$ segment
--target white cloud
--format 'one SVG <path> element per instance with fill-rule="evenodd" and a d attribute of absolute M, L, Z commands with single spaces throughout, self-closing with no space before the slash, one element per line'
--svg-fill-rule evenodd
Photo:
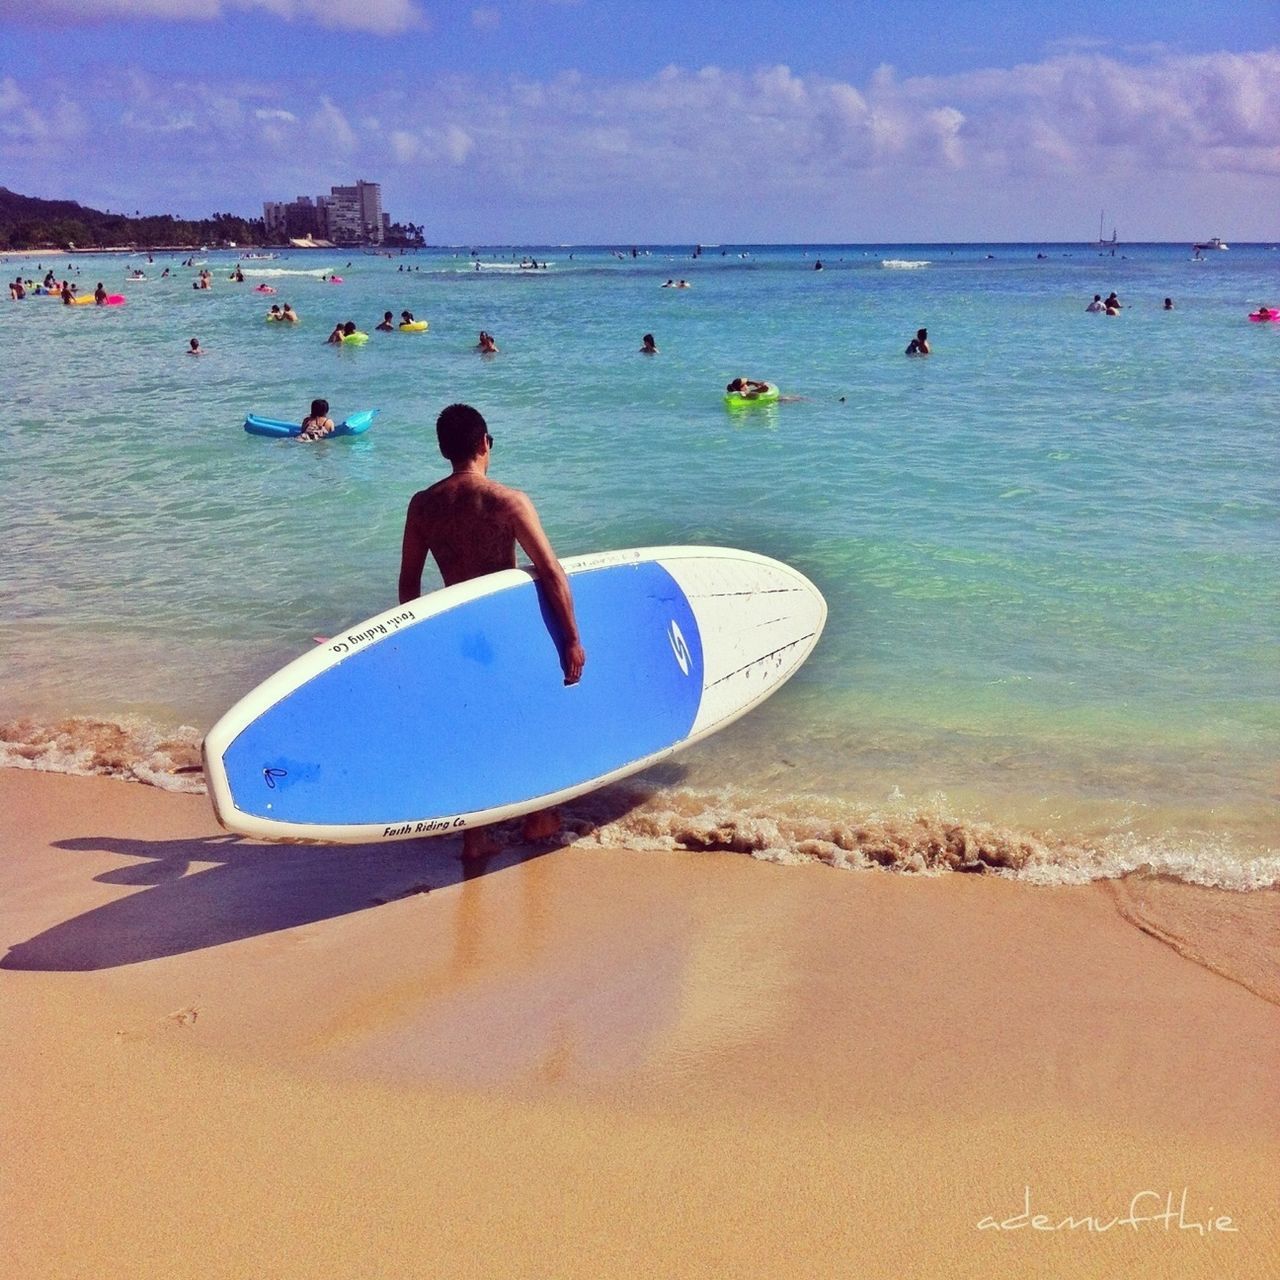
<path fill-rule="evenodd" d="M 357 144 L 357 135 L 344 114 L 329 98 L 323 97 L 317 110 L 310 120 L 310 132 L 322 147 L 347 155 L 355 151 Z"/>
<path fill-rule="evenodd" d="M 885 193 L 934 221 L 954 205 L 981 209 L 1027 223 L 1058 218 L 1066 198 L 1096 209 L 1097 191 L 1110 186 L 1155 208 L 1189 186 L 1219 202 L 1237 190 L 1241 212 L 1263 214 L 1256 182 L 1280 176 L 1280 50 L 1127 60 L 1095 53 L 1062 54 L 1029 64 L 939 77 L 905 77 L 884 66 L 856 84 L 776 66 L 747 70 L 669 67 L 644 78 L 605 80 L 571 71 L 545 79 L 442 76 L 413 87 L 361 92 L 357 114 L 301 85 L 156 78 L 121 70 L 82 83 L 0 78 L 0 139 L 9 151 L 44 137 L 39 154 L 53 175 L 83 161 L 82 146 L 68 140 L 91 123 L 105 165 L 134 173 L 141 153 L 156 184 L 182 174 L 198 203 L 219 157 L 235 154 L 234 186 L 249 201 L 327 187 L 355 168 L 430 206 L 452 201 L 460 219 L 514 217 L 526 209 L 609 211 L 614 219 L 703 218 L 703 209 L 742 209 L 761 221 L 823 216 L 831 227 Z"/>
<path fill-rule="evenodd" d="M 405 165 L 415 164 L 428 165 L 443 161 L 455 166 L 463 164 L 475 146 L 474 138 L 461 126 L 451 123 L 438 128 L 429 127 L 413 132 L 401 129 L 393 130 L 387 139 L 392 156 L 397 163 Z"/>
<path fill-rule="evenodd" d="M 49 102 L 37 107 L 12 76 L 0 77 L 0 155 L 22 157 L 32 154 L 58 154 L 62 149 L 79 144 L 88 128 L 86 114 L 78 105 L 60 93 Z"/>
<path fill-rule="evenodd" d="M 416 0 L 249 0 L 0 0 L 0 17 L 31 24 L 52 23 L 75 25 L 111 20 L 211 21 L 237 11 L 262 12 L 284 20 L 309 19 L 327 27 L 365 31 L 386 36 L 425 26 L 425 18 Z"/>

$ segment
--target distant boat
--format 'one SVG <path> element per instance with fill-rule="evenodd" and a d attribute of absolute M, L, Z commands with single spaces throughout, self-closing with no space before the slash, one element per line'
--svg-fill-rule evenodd
<path fill-rule="evenodd" d="M 1228 250 L 1229 246 L 1218 237 L 1214 237 L 1207 241 L 1193 245 L 1193 250 L 1197 251 L 1212 250 Z"/>
<path fill-rule="evenodd" d="M 1100 212 L 1099 234 L 1096 246 L 1101 249 L 1110 249 L 1114 250 L 1118 242 L 1116 230 L 1114 224 L 1111 239 L 1105 239 L 1103 234 L 1105 211 Z"/>

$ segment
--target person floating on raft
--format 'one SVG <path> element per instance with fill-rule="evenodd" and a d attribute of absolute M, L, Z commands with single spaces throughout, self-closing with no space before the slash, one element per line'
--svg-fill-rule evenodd
<path fill-rule="evenodd" d="M 302 422 L 300 434 L 295 438 L 300 441 L 311 442 L 332 434 L 336 426 L 329 417 L 329 404 L 326 399 L 320 398 L 312 401 L 310 413 Z"/>
<path fill-rule="evenodd" d="M 771 390 L 770 383 L 738 377 L 726 385 L 726 394 L 736 394 L 746 399 L 754 399 Z"/>

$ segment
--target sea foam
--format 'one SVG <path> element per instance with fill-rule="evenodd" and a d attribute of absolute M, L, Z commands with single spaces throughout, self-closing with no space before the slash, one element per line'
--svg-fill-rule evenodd
<path fill-rule="evenodd" d="M 782 865 L 822 863 L 839 870 L 878 870 L 927 876 L 961 873 L 995 874 L 1042 886 L 1073 885 L 1134 875 L 1160 876 L 1188 884 L 1242 891 L 1280 886 L 1280 851 L 1250 856 L 1227 843 L 1182 836 L 1139 837 L 1128 831 L 1078 837 L 1066 832 L 1033 830 L 950 812 L 943 800 L 927 805 L 910 804 L 893 797 L 879 803 L 818 796 L 769 796 L 737 789 L 711 790 L 655 785 L 641 780 L 591 792 L 561 807 L 565 838 L 570 842 L 638 850 L 680 850 L 735 853 Z M 137 716 L 118 720 L 72 717 L 48 723 L 28 718 L 0 724 L 0 766 L 69 774 L 108 776 L 178 792 L 204 794 L 200 732 L 189 725 L 168 731 Z"/>

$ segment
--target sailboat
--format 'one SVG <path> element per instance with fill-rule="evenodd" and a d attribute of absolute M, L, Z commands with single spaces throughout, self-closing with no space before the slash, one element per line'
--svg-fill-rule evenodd
<path fill-rule="evenodd" d="M 1099 234 L 1097 242 L 1097 247 L 1101 249 L 1109 249 L 1114 250 L 1118 243 L 1116 230 L 1114 224 L 1111 238 L 1109 240 L 1104 238 L 1103 234 L 1105 211 L 1100 211 Z"/>

